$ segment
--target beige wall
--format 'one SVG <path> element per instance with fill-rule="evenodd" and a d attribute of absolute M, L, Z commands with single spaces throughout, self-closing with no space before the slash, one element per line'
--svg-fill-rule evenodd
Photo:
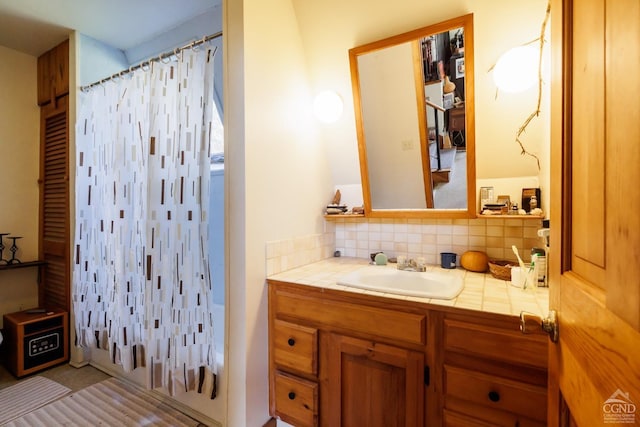
<path fill-rule="evenodd" d="M 255 0 L 242 2 L 226 1 L 225 21 L 226 82 L 225 91 L 226 166 L 229 206 L 227 213 L 229 234 L 228 245 L 229 274 L 228 287 L 229 330 L 228 334 L 229 356 L 228 426 L 261 426 L 268 420 L 268 390 L 267 303 L 265 280 L 265 260 L 266 242 L 319 233 L 323 229 L 322 209 L 331 199 L 333 191 L 321 130 L 311 113 L 313 91 L 308 79 L 305 52 L 299 32 L 299 24 L 290 0 Z"/>
<path fill-rule="evenodd" d="M 496 98 L 496 88 L 489 71 L 501 54 L 510 48 L 529 42 L 538 37 L 547 4 L 547 0 L 449 0 L 445 2 L 428 2 L 413 0 L 399 0 L 390 6 L 388 2 L 377 0 L 372 1 L 356 0 L 351 1 L 333 0 L 322 1 L 292 0 L 296 10 L 312 82 L 315 86 L 334 88 L 345 100 L 345 113 L 340 121 L 326 130 L 326 138 L 334 183 L 338 185 L 360 183 L 348 56 L 348 50 L 353 47 L 469 13 L 474 13 L 476 112 L 477 179 L 486 179 L 519 176 L 534 176 L 539 174 L 535 161 L 521 155 L 515 140 L 515 133 L 527 116 L 534 111 L 537 97 L 535 88 L 517 95 L 502 93 Z M 548 176 L 549 113 L 547 84 L 541 116 L 531 123 L 523 140 L 529 150 L 543 157 L 543 173 Z M 547 180 L 542 179 L 544 201 L 548 191 Z"/>
<path fill-rule="evenodd" d="M 37 58 L 0 46 L 0 232 L 24 237 L 16 242 L 19 248 L 17 256 L 21 261 L 29 261 L 37 259 L 38 253 L 38 186 L 37 182 L 39 175 L 39 109 L 36 103 L 37 95 Z M 37 268 L 0 272 L 0 314 L 8 313 L 37 306 Z M 3 253 L 3 258 L 9 258 L 11 254 L 8 250 L 10 241 L 5 237 L 4 242 L 7 247 Z"/>

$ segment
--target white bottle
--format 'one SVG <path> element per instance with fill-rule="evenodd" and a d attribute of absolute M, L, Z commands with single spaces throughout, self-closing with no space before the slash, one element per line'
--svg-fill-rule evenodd
<path fill-rule="evenodd" d="M 547 273 L 546 250 L 541 248 L 532 248 L 531 253 L 532 261 L 535 255 L 536 259 L 535 262 L 536 268 L 536 275 L 538 286 L 547 287 Z"/>

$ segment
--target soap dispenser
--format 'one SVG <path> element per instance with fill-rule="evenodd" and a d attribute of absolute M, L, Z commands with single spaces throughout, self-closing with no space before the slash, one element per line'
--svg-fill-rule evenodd
<path fill-rule="evenodd" d="M 547 260 L 549 256 L 549 252 L 550 248 L 549 244 L 550 228 L 549 220 L 543 220 L 542 222 L 543 228 L 537 230 L 537 235 L 542 238 L 543 242 L 542 248 L 532 248 L 532 256 L 534 252 L 538 253 L 538 257 L 539 261 L 538 265 L 539 269 L 539 273 L 538 280 L 542 279 L 540 286 L 548 287 L 549 274 L 548 273 L 548 265 Z"/>

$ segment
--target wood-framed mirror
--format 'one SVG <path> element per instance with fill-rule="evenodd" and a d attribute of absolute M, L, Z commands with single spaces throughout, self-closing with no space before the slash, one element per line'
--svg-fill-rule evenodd
<path fill-rule="evenodd" d="M 350 49 L 349 53 L 365 214 L 369 217 L 466 218 L 476 217 L 473 30 L 473 14 L 459 17 Z"/>

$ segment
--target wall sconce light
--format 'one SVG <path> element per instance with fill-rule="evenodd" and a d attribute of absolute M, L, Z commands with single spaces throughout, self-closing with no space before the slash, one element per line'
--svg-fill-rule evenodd
<path fill-rule="evenodd" d="M 495 83 L 499 90 L 510 93 L 517 93 L 525 91 L 534 85 L 538 79 L 538 65 L 540 52 L 539 48 L 529 45 L 525 45 L 513 48 L 501 55 L 493 69 L 493 78 Z"/>
<path fill-rule="evenodd" d="M 338 120 L 342 114 L 343 110 L 343 102 L 341 97 L 334 91 L 327 90 L 319 93 L 315 98 L 313 104 L 313 108 L 315 116 L 324 123 L 332 123 Z"/>
<path fill-rule="evenodd" d="M 501 56 L 493 68 L 493 78 L 498 88 L 508 92 L 521 92 L 527 89 L 537 82 L 538 92 L 536 108 L 524 121 L 516 133 L 515 139 L 521 150 L 521 154 L 530 156 L 535 159 L 539 170 L 541 169 L 539 157 L 526 149 L 521 137 L 532 120 L 539 116 L 541 109 L 543 81 L 543 54 L 546 28 L 551 14 L 551 0 L 548 0 L 544 19 L 542 23 L 539 37 L 530 43 L 537 43 L 539 48 L 534 48 L 531 44 L 527 44 L 511 49 Z"/>

